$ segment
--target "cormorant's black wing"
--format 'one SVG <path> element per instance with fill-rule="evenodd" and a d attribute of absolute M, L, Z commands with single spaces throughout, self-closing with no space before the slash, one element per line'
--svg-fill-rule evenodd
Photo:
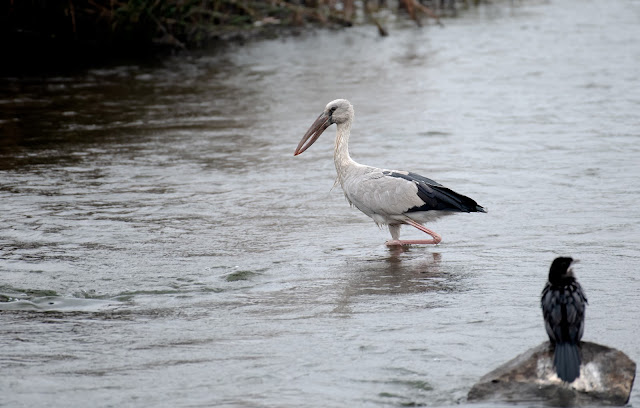
<path fill-rule="evenodd" d="M 566 343 L 578 344 L 584 332 L 584 319 L 587 300 L 579 283 L 575 280 L 567 285 L 557 286 L 547 283 L 542 293 L 541 304 L 545 323 L 545 327 L 551 341 L 555 343 Z"/>

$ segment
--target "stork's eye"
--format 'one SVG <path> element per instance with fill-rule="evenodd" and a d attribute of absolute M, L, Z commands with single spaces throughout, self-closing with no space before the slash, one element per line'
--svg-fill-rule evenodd
<path fill-rule="evenodd" d="M 334 106 L 330 108 L 330 113 L 334 113 L 337 108 L 337 106 Z"/>

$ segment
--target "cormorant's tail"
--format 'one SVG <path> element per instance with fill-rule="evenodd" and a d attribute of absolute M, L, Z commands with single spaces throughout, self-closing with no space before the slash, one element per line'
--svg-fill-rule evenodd
<path fill-rule="evenodd" d="M 580 368 L 581 360 L 578 345 L 571 343 L 556 343 L 554 355 L 554 364 L 558 377 L 564 381 L 570 383 L 580 376 Z"/>

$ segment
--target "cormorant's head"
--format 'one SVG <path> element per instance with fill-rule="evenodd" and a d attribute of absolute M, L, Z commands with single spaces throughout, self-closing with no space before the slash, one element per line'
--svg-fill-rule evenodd
<path fill-rule="evenodd" d="M 573 263 L 578 261 L 570 257 L 557 257 L 552 263 L 549 273 L 549 281 L 553 284 L 560 283 L 565 280 L 570 279 L 574 279 L 573 271 L 572 271 L 571 267 Z"/>

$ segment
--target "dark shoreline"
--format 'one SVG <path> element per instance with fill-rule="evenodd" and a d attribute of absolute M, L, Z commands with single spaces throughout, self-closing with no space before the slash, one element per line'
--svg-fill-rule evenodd
<path fill-rule="evenodd" d="M 340 29 L 354 25 L 369 25 L 381 35 L 388 35 L 378 13 L 394 14 L 415 22 L 418 26 L 435 21 L 439 23 L 439 15 L 449 15 L 478 1 L 459 1 L 399 0 L 397 4 L 390 4 L 383 0 L 373 0 L 357 3 L 352 0 L 339 0 L 332 3 L 325 0 L 278 0 L 274 2 L 255 0 L 242 3 L 234 1 L 211 1 L 195 2 L 171 0 L 157 1 L 123 1 L 119 2 L 74 0 L 47 2 L 28 0 L 24 2 L 8 2 L 0 7 L 0 43 L 5 63 L 0 64 L 0 76 L 14 76 L 66 72 L 122 61 L 151 61 L 173 55 L 215 49 L 261 39 L 295 36 L 316 29 Z M 438 7 L 437 13 L 431 11 L 431 7 Z"/>
<path fill-rule="evenodd" d="M 15 37 L 0 41 L 3 51 L 4 64 L 0 64 L 0 76 L 17 76 L 64 73 L 79 71 L 101 66 L 134 63 L 149 63 L 158 62 L 170 56 L 183 55 L 191 55 L 206 51 L 221 49 L 231 46 L 241 45 L 256 40 L 298 36 L 322 28 L 316 27 L 278 27 L 241 29 L 230 31 L 214 37 L 197 47 L 186 49 L 177 48 L 166 44 L 109 44 L 92 41 L 58 41 L 46 39 L 23 38 Z"/>

